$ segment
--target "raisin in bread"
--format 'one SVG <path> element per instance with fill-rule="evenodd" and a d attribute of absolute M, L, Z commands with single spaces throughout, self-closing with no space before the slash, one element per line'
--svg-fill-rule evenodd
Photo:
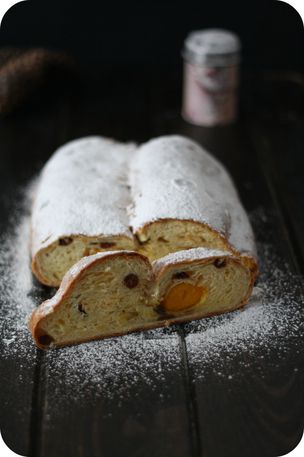
<path fill-rule="evenodd" d="M 83 257 L 102 251 L 134 249 L 134 238 L 130 230 L 126 207 L 130 203 L 126 172 L 127 165 L 134 150 L 134 144 L 124 144 L 100 137 L 89 137 L 72 141 L 57 150 L 43 169 L 38 186 L 32 214 L 32 269 L 39 281 L 50 286 L 59 286 L 64 275 L 71 266 Z"/>
<path fill-rule="evenodd" d="M 59 289 L 53 298 L 44 302 L 33 312 L 29 326 L 36 344 L 43 349 L 54 346 L 60 346 L 79 343 L 89 340 L 124 334 L 138 330 L 169 325 L 178 322 L 183 322 L 229 311 L 239 308 L 247 302 L 253 286 L 253 280 L 251 272 L 239 259 L 227 252 L 202 248 L 198 248 L 171 254 L 154 262 L 152 267 L 147 258 L 137 252 L 120 251 L 97 254 L 83 258 L 66 274 Z"/>
<path fill-rule="evenodd" d="M 172 252 L 198 247 L 224 250 L 240 257 L 242 262 L 250 268 L 255 276 L 257 272 L 256 252 L 254 238 L 250 223 L 231 179 L 225 168 L 203 148 L 192 140 L 181 136 L 174 135 L 156 138 L 140 146 L 133 157 L 129 172 L 132 197 L 132 203 L 129 209 L 130 226 L 140 242 L 139 251 L 153 260 L 164 256 Z"/>

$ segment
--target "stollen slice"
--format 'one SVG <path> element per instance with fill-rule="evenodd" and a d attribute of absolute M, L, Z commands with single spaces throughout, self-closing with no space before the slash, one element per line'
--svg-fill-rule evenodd
<path fill-rule="evenodd" d="M 239 258 L 228 252 L 203 248 L 195 248 L 170 254 L 153 262 L 153 267 L 157 289 L 158 312 L 165 317 L 169 317 L 176 321 L 181 322 L 228 312 L 241 307 L 247 303 L 252 291 L 254 280 L 250 269 L 243 264 Z"/>
<path fill-rule="evenodd" d="M 147 258 L 133 251 L 108 251 L 83 258 L 66 273 L 60 287 L 54 297 L 42 303 L 33 313 L 29 323 L 29 327 L 37 346 L 43 349 L 54 346 L 63 346 L 120 334 L 127 333 L 155 320 L 156 314 L 152 305 L 151 300 L 155 284 L 152 267 Z"/>
<path fill-rule="evenodd" d="M 249 299 L 253 285 L 252 272 L 239 259 L 228 252 L 203 248 L 196 248 L 190 250 L 174 253 L 156 261 L 151 265 L 148 259 L 139 253 L 130 251 L 116 251 L 101 253 L 86 257 L 73 266 L 65 276 L 59 289 L 53 298 L 44 302 L 33 312 L 29 326 L 37 346 L 43 349 L 51 347 L 80 343 L 86 341 L 125 334 L 129 332 L 170 325 L 234 310 L 244 305 Z"/>

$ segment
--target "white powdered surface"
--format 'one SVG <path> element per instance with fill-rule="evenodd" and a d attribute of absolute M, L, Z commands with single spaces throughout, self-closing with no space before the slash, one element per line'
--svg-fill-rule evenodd
<path fill-rule="evenodd" d="M 130 168 L 130 179 L 132 198 L 132 205 L 129 210 L 130 224 L 135 232 L 143 227 L 147 223 L 161 219 L 170 219 L 191 220 L 204 223 L 222 233 L 239 252 L 255 255 L 255 245 L 252 230 L 247 215 L 242 206 L 231 178 L 223 166 L 198 144 L 187 138 L 175 135 L 156 138 L 142 145 L 135 154 L 132 160 Z"/>
<path fill-rule="evenodd" d="M 181 371 L 180 365 L 180 355 L 179 340 L 177 336 L 165 336 L 163 332 L 150 331 L 151 338 L 145 338 L 145 333 L 132 334 L 121 337 L 98 341 L 71 347 L 63 348 L 46 354 L 48 374 L 54 376 L 53 385 L 58 392 L 74 390 L 73 396 L 79 399 L 85 399 L 89 392 L 91 399 L 100 396 L 110 399 L 123 400 L 127 392 L 132 390 L 133 402 L 140 394 L 137 385 L 148 386 L 151 393 L 159 389 L 158 396 L 163 393 L 162 383 L 166 384 L 166 373 L 177 373 Z"/>
<path fill-rule="evenodd" d="M 200 247 L 198 248 L 189 249 L 187 250 L 174 252 L 154 261 L 153 264 L 159 266 L 171 264 L 181 263 L 185 262 L 190 261 L 200 260 L 205 258 L 216 257 L 231 256 L 230 252 Z"/>
<path fill-rule="evenodd" d="M 29 357 L 33 355 L 33 351 L 28 349 L 31 347 L 31 339 L 27 327 L 27 320 L 37 303 L 39 295 L 36 288 L 33 284 L 33 280 L 30 265 L 30 217 L 29 210 L 31 206 L 36 185 L 36 180 L 34 180 L 24 189 L 18 191 L 21 197 L 17 207 L 11 215 L 7 231 L 0 236 L 0 327 L 2 354 L 5 357 L 20 357 L 20 359 Z"/>
<path fill-rule="evenodd" d="M 130 231 L 126 208 L 129 203 L 129 191 L 127 181 L 127 171 L 130 158 L 135 149 L 135 144 L 125 144 L 101 137 L 86 137 L 68 143 L 58 149 L 45 166 L 42 173 L 33 212 L 33 254 L 39 249 L 50 244 L 60 237 L 76 234 L 91 236 L 118 236 L 122 235 L 133 238 Z"/>
<path fill-rule="evenodd" d="M 238 376 L 234 365 L 236 361 L 240 370 L 253 366 L 252 359 L 256 362 L 260 359 L 271 357 L 278 362 L 284 358 L 285 353 L 290 352 L 290 345 L 294 346 L 292 351 L 303 351 L 304 321 L 304 314 L 301 304 L 303 297 L 301 280 L 276 268 L 271 274 L 271 277 L 254 288 L 253 294 L 248 305 L 242 310 L 208 319 L 190 323 L 186 325 L 187 336 L 186 341 L 189 359 L 196 378 L 204 377 L 204 368 L 208 368 L 219 375 L 229 372 L 231 377 Z M 296 298 L 296 291 L 300 295 Z"/>
<path fill-rule="evenodd" d="M 244 371 L 249 356 L 254 360 L 259 361 L 269 353 L 275 354 L 273 358 L 279 365 L 291 347 L 294 352 L 303 351 L 303 337 L 302 282 L 290 273 L 274 252 L 270 243 L 261 243 L 260 248 L 262 274 L 249 304 L 241 311 L 190 323 L 184 326 L 192 380 L 202 379 L 208 370 L 219 376 L 225 376 L 228 380 Z M 44 352 L 42 356 L 41 380 L 46 391 L 49 387 L 54 396 L 58 395 L 60 408 L 65 401 L 91 401 L 100 396 L 111 401 L 124 402 L 132 390 L 132 401 L 141 394 L 140 386 L 147 385 L 155 395 L 170 395 L 170 382 L 180 382 L 184 367 L 181 363 L 183 351 L 180 333 L 174 329 L 161 329 Z M 34 366 L 37 352 L 27 329 L 27 316 L 40 301 L 46 290 L 33 282 L 30 271 L 28 243 L 29 239 L 29 217 L 25 211 L 28 204 L 28 198 L 24 209 L 16 208 L 9 229 L 0 239 L 0 291 L 1 299 L 0 340 L 2 361 L 13 367 L 20 366 L 11 380 L 11 392 L 30 381 L 22 377 L 22 367 Z M 260 226 L 260 233 L 270 234 L 265 215 L 262 211 L 253 217 L 254 227 Z M 263 364 L 258 362 L 256 370 L 263 370 Z"/>

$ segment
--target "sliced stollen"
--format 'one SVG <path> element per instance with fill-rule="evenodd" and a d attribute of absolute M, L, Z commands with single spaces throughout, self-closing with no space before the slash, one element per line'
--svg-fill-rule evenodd
<path fill-rule="evenodd" d="M 251 272 L 238 258 L 227 252 L 202 248 L 197 248 L 189 250 L 176 252 L 154 262 L 152 267 L 148 259 L 139 253 L 126 251 L 115 251 L 97 254 L 83 258 L 68 271 L 59 289 L 53 298 L 44 302 L 33 312 L 29 326 L 36 344 L 43 349 L 71 344 L 75 344 L 90 340 L 125 334 L 134 331 L 165 326 L 179 322 L 183 322 L 237 309 L 246 303 L 252 291 L 253 281 Z"/>
<path fill-rule="evenodd" d="M 30 320 L 29 326 L 36 344 L 43 349 L 53 346 L 62 346 L 129 332 L 155 320 L 155 312 L 151 303 L 155 281 L 152 267 L 147 258 L 133 251 L 111 251 L 96 254 L 83 258 L 66 273 L 60 287 L 54 297 L 42 303 L 33 313 Z"/>
<path fill-rule="evenodd" d="M 179 322 L 200 318 L 231 311 L 240 307 L 247 303 L 252 291 L 254 279 L 250 270 L 236 257 L 226 251 L 212 250 L 205 248 L 194 248 L 189 250 L 175 252 L 153 262 L 153 269 L 157 286 L 157 292 L 158 312 Z"/>
<path fill-rule="evenodd" d="M 130 168 L 130 179 L 132 203 L 129 209 L 130 224 L 140 243 L 139 251 L 153 260 L 176 251 L 199 247 L 225 250 L 241 257 L 243 263 L 252 270 L 253 275 L 257 275 L 256 249 L 252 229 L 246 213 L 240 201 L 232 180 L 224 167 L 198 144 L 182 136 L 174 135 L 156 138 L 140 146 L 133 157 Z"/>
<path fill-rule="evenodd" d="M 101 251 L 106 251 L 120 249 L 134 249 L 134 238 L 130 230 L 126 207 L 130 202 L 127 174 L 128 163 L 135 148 L 134 144 L 124 144 L 108 139 L 100 137 L 87 137 L 72 141 L 59 148 L 46 164 L 40 177 L 32 214 L 32 269 L 38 280 L 47 285 L 58 286 L 67 270 L 76 262 L 83 257 Z"/>

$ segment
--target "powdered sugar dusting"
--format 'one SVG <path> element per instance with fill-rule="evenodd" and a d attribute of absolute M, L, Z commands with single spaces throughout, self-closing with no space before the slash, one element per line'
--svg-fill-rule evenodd
<path fill-rule="evenodd" d="M 39 292 L 40 288 L 33 280 L 30 265 L 30 218 L 29 209 L 32 203 L 33 194 L 36 187 L 36 178 L 25 189 L 19 190 L 21 197 L 18 205 L 11 215 L 7 231 L 0 236 L 0 272 L 1 278 L 0 282 L 1 312 L 0 326 L 2 353 L 3 357 L 13 357 L 24 358 L 33 357 L 34 349 L 32 346 L 30 335 L 27 329 L 27 321 L 40 296 Z"/>
<path fill-rule="evenodd" d="M 206 224 L 223 234 L 228 240 L 239 252 L 248 253 L 255 256 L 255 245 L 252 230 L 246 213 L 241 204 L 233 183 L 225 168 L 205 150 L 199 145 L 190 139 L 176 135 L 156 138 L 142 145 L 135 154 L 130 167 L 130 180 L 133 204 L 130 210 L 130 223 L 134 231 L 141 229 L 147 223 L 162 219 L 192 220 Z"/>
<path fill-rule="evenodd" d="M 135 144 L 123 144 L 101 137 L 87 137 L 70 142 L 58 149 L 45 166 L 42 172 L 34 205 L 32 224 L 33 228 L 32 245 L 33 254 L 62 237 L 68 237 L 72 235 L 103 236 L 107 237 L 120 236 L 127 237 L 132 243 L 134 239 L 130 228 L 135 232 L 147 223 L 163 219 L 190 220 L 203 223 L 222 234 L 239 252 L 255 256 L 255 245 L 252 230 L 246 214 L 240 202 L 232 180 L 223 166 L 198 144 L 187 138 L 179 136 L 164 136 L 145 143 L 136 151 Z"/>
<path fill-rule="evenodd" d="M 168 378 L 177 383 L 185 368 L 182 362 L 182 341 L 179 328 L 185 333 L 190 372 L 193 381 L 202 379 L 208 370 L 217 376 L 224 376 L 228 381 L 244 371 L 248 363 L 248 356 L 253 357 L 256 362 L 255 370 L 267 371 L 269 365 L 260 362 L 262 357 L 266 358 L 269 353 L 273 361 L 279 365 L 291 352 L 303 352 L 303 304 L 302 280 L 290 272 L 275 251 L 272 245 L 263 237 L 271 235 L 272 215 L 261 211 L 254 214 L 252 220 L 261 240 L 259 244 L 261 276 L 249 304 L 243 310 L 167 329 L 160 329 L 53 350 L 42 353 L 42 382 L 46 382 L 53 395 L 59 394 L 61 402 L 93 401 L 99 396 L 122 403 L 130 388 L 135 396 L 139 385 L 148 385 L 152 392 L 164 392 Z M 31 275 L 28 242 L 30 226 L 27 200 L 23 208 L 16 208 L 8 231 L 2 236 L 0 248 L 1 338 L 1 357 L 14 367 L 19 366 L 12 382 L 19 385 L 22 378 L 22 365 L 34 366 L 37 352 L 27 328 L 27 319 L 32 310 L 51 293 L 34 281 Z M 30 194 L 27 188 L 24 195 Z"/>
<path fill-rule="evenodd" d="M 195 248 L 182 251 L 178 251 L 167 255 L 153 262 L 154 266 L 160 267 L 163 265 L 173 264 L 204 259 L 204 258 L 230 256 L 232 255 L 228 252 L 214 249 L 210 249 L 201 247 L 202 248 Z"/>
<path fill-rule="evenodd" d="M 134 144 L 124 144 L 100 137 L 87 137 L 70 142 L 58 149 L 45 166 L 42 173 L 33 212 L 33 252 L 52 243 L 60 237 L 80 234 L 90 236 L 125 236 L 133 239 L 129 226 L 126 207 L 129 203 L 129 191 L 127 183 L 127 175 L 128 163 L 135 148 Z"/>
<path fill-rule="evenodd" d="M 228 316 L 216 317 L 212 320 L 201 321 L 197 324 L 191 324 L 187 326 L 188 335 L 186 339 L 190 359 L 195 368 L 196 376 L 204 375 L 200 368 L 212 365 L 215 369 L 225 361 L 237 358 L 242 354 L 259 351 L 268 352 L 274 349 L 282 352 L 289 339 L 296 334 L 303 335 L 303 311 L 293 297 L 294 292 L 285 288 L 284 296 L 278 297 L 277 292 L 274 294 L 274 288 L 283 286 L 277 280 L 271 283 L 266 282 L 255 289 L 249 304 L 243 310 L 235 312 Z"/>
<path fill-rule="evenodd" d="M 170 337 L 158 333 L 159 338 L 146 338 L 145 332 L 121 337 L 98 341 L 48 352 L 46 356 L 48 374 L 56 379 L 56 388 L 61 391 L 69 386 L 67 390 L 74 389 L 77 393 L 77 398 L 85 398 L 90 391 L 94 398 L 100 395 L 112 399 L 123 398 L 127 389 L 138 384 L 149 386 L 150 391 L 155 391 L 157 385 L 166 382 L 166 372 L 180 370 L 179 340 L 175 334 Z"/>
<path fill-rule="evenodd" d="M 264 375 L 262 367 L 266 362 L 266 367 L 273 363 L 281 364 L 286 357 L 303 352 L 304 340 L 303 278 L 291 272 L 287 264 L 276 252 L 272 244 L 263 242 L 258 244 L 259 258 L 261 273 L 258 283 L 254 288 L 250 301 L 243 309 L 228 314 L 189 323 L 185 326 L 187 346 L 189 361 L 195 379 L 203 378 L 210 369 L 213 374 L 227 377 L 231 379 L 238 375 L 236 368 L 240 373 L 256 364 L 256 369 L 262 370 L 260 376 Z M 269 227 L 269 217 L 260 209 L 255 215 L 253 221 L 255 227 L 266 237 L 271 236 L 272 231 Z"/>

